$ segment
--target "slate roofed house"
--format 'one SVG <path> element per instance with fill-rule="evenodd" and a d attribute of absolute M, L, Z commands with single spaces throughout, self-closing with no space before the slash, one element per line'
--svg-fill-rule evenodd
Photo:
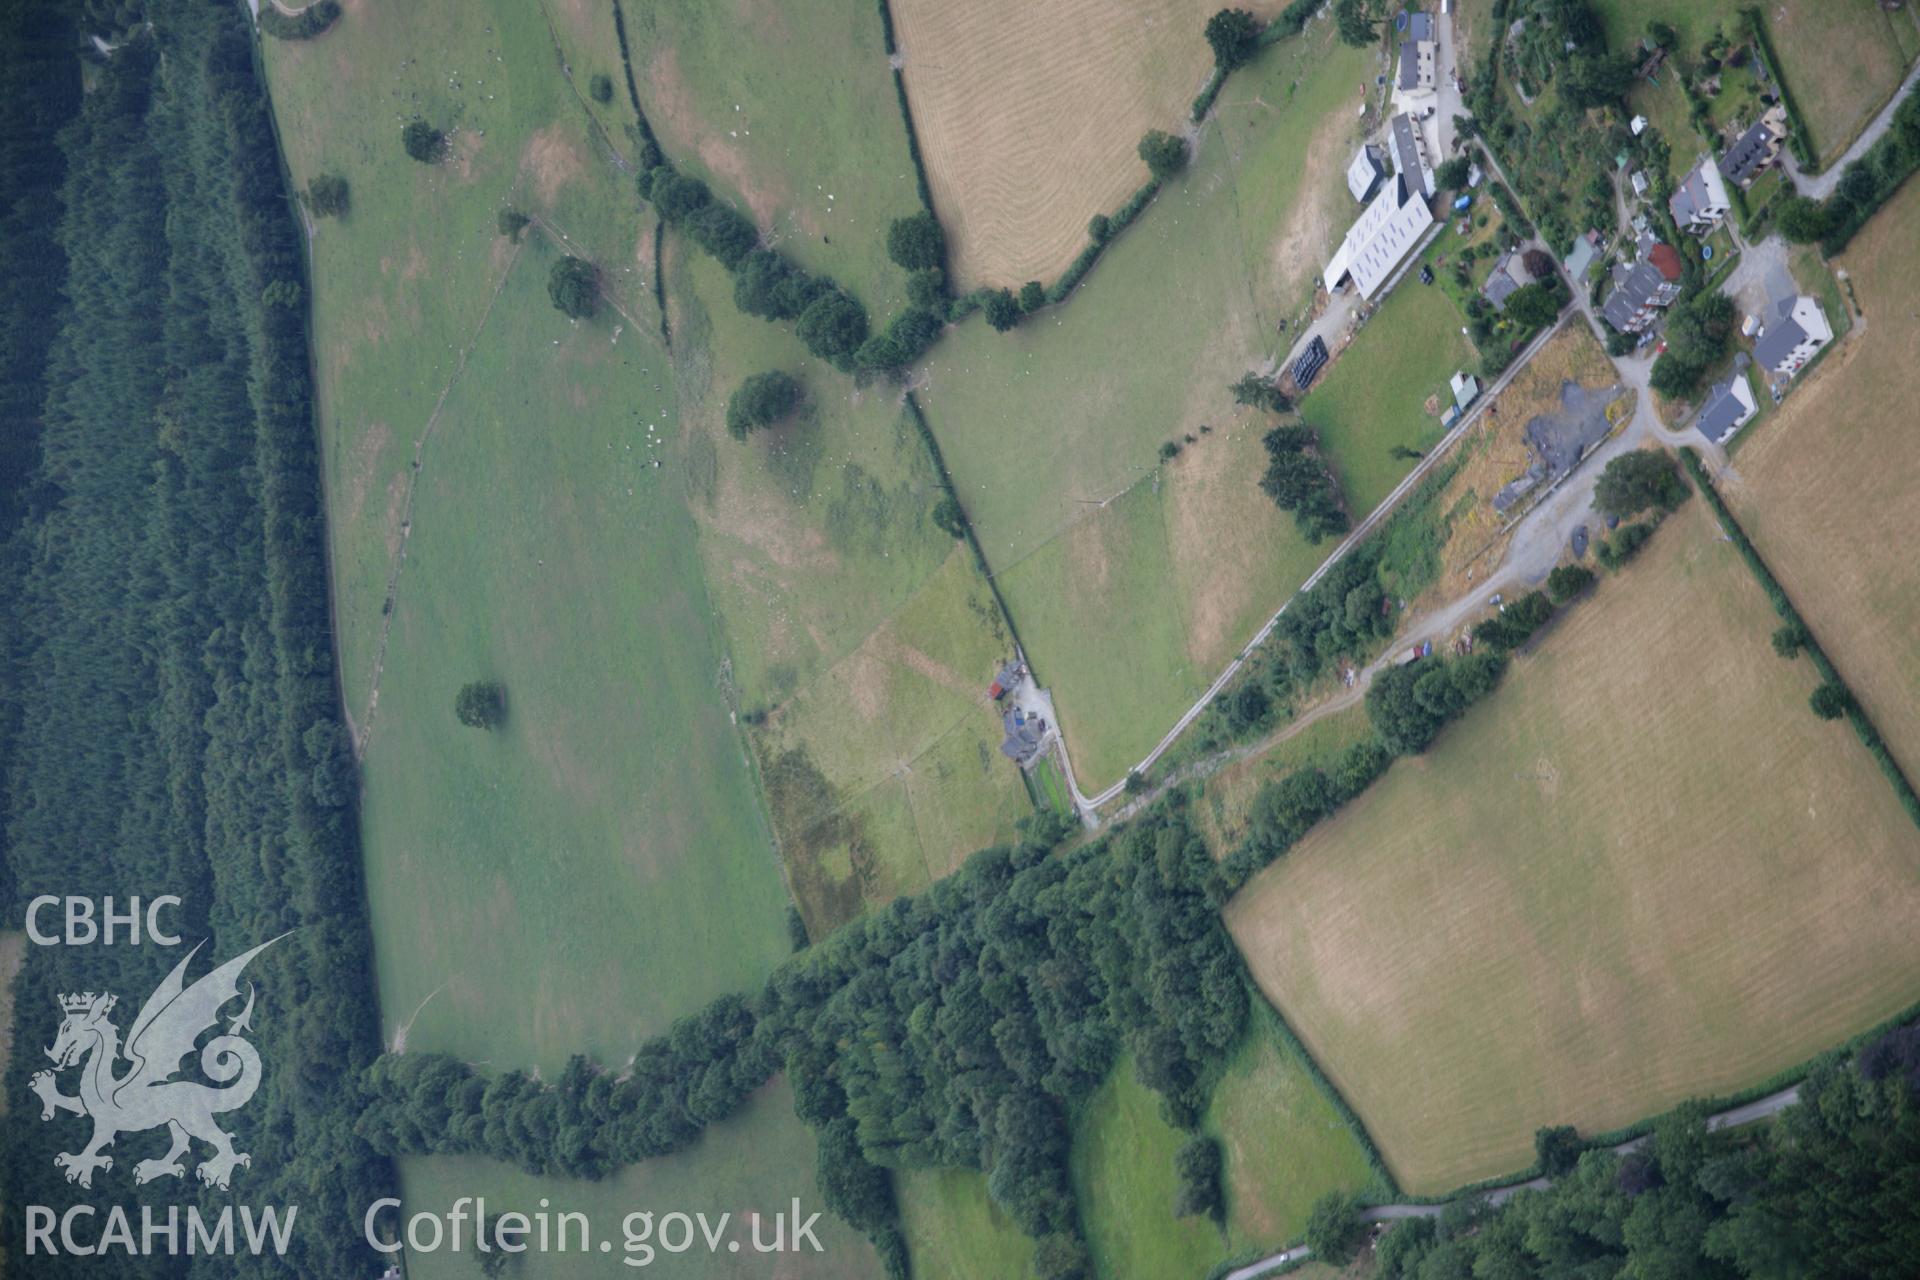
<path fill-rule="evenodd" d="M 1508 269 L 1508 264 L 1503 261 L 1493 269 L 1481 291 L 1497 312 L 1504 312 L 1507 298 L 1521 287 L 1520 283 Z"/>
<path fill-rule="evenodd" d="M 1741 134 L 1720 159 L 1719 166 L 1724 179 L 1742 188 L 1749 187 L 1759 175 L 1778 161 L 1786 130 L 1784 109 L 1776 105 Z"/>
<path fill-rule="evenodd" d="M 1402 94 L 1422 94 L 1435 89 L 1435 70 L 1436 48 L 1432 14 L 1419 12 L 1408 15 L 1407 28 L 1398 50 L 1398 67 L 1395 85 L 1396 91 Z"/>
<path fill-rule="evenodd" d="M 1670 305 L 1679 296 L 1682 265 L 1678 253 L 1670 246 L 1645 236 L 1640 242 L 1640 260 L 1631 267 L 1623 264 L 1615 268 L 1613 287 L 1601 309 L 1602 315 L 1613 328 L 1622 333 L 1640 333 L 1651 326 L 1659 309 Z"/>
<path fill-rule="evenodd" d="M 1007 691 L 1017 686 L 1020 680 L 1021 669 L 1016 661 L 1004 664 L 989 687 L 988 694 L 990 698 L 997 701 L 1004 696 Z"/>
<path fill-rule="evenodd" d="M 1371 298 L 1391 277 L 1434 221 L 1428 200 L 1411 188 L 1403 174 L 1386 184 L 1351 227 L 1325 270 L 1324 277 L 1329 292 L 1341 290 L 1350 280 L 1363 297 Z"/>
<path fill-rule="evenodd" d="M 1378 146 L 1373 144 L 1363 144 L 1356 154 L 1347 172 L 1347 179 L 1350 191 L 1356 201 L 1365 204 L 1376 191 L 1381 180 L 1388 173 L 1384 154 Z"/>
<path fill-rule="evenodd" d="M 1721 171 L 1711 154 L 1702 157 L 1675 190 L 1669 201 L 1669 207 L 1675 221 L 1682 229 L 1697 234 L 1705 234 L 1721 223 L 1730 210 L 1731 205 Z"/>
<path fill-rule="evenodd" d="M 1425 152 L 1424 142 L 1417 122 L 1407 112 L 1393 116 L 1389 124 L 1389 138 L 1395 173 L 1408 181 L 1409 186 L 1423 196 L 1431 198 L 1436 188 L 1434 175 Z"/>
<path fill-rule="evenodd" d="M 1729 378 L 1711 387 L 1695 423 L 1702 434 L 1712 443 L 1721 444 L 1756 414 L 1758 407 L 1744 370 L 1744 362 L 1737 361 L 1735 370 Z"/>
<path fill-rule="evenodd" d="M 1819 350 L 1832 340 L 1833 332 L 1818 303 L 1809 295 L 1785 298 L 1771 308 L 1754 350 L 1754 357 L 1761 365 L 1777 374 L 1790 377 L 1797 374 Z"/>
<path fill-rule="evenodd" d="M 1045 736 L 1045 721 L 1016 708 L 1009 708 L 1003 715 L 1004 738 L 999 747 L 1002 753 L 1022 766 L 1029 764 L 1038 755 Z"/>

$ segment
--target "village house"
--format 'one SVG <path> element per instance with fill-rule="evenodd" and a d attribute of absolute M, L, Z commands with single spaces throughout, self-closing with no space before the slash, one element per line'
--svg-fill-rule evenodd
<path fill-rule="evenodd" d="M 1351 282 L 1363 297 L 1370 298 L 1387 282 L 1434 221 L 1430 205 L 1420 192 L 1411 188 L 1404 175 L 1399 175 L 1385 185 L 1351 227 L 1325 270 L 1324 279 L 1329 292 L 1339 291 Z"/>
<path fill-rule="evenodd" d="M 1673 247 L 1644 235 L 1639 242 L 1639 261 L 1632 265 L 1620 264 L 1615 267 L 1612 289 L 1601 309 L 1602 315 L 1613 328 L 1623 333 L 1640 333 L 1652 326 L 1660 309 L 1671 305 L 1679 296 L 1684 266 Z"/>
<path fill-rule="evenodd" d="M 1832 340 L 1833 331 L 1817 301 L 1807 294 L 1781 300 L 1772 307 L 1754 349 L 1754 357 L 1761 366 L 1783 377 L 1791 377 L 1800 372 L 1819 350 Z"/>
<path fill-rule="evenodd" d="M 1398 49 L 1397 68 L 1394 91 L 1396 105 L 1413 106 L 1434 94 L 1436 87 L 1436 48 L 1433 15 L 1424 11 L 1405 14 L 1405 29 Z"/>
<path fill-rule="evenodd" d="M 1733 372 L 1729 378 L 1711 387 L 1694 424 L 1704 437 L 1715 444 L 1723 443 L 1758 412 L 1758 405 L 1746 375 L 1747 359 L 1743 353 L 1736 358 Z"/>
<path fill-rule="evenodd" d="M 1669 208 L 1676 224 L 1684 231 L 1704 235 L 1719 225 L 1732 207 L 1722 174 L 1717 163 L 1710 154 L 1701 158 L 1675 190 L 1669 201 Z"/>
<path fill-rule="evenodd" d="M 1786 132 L 1785 109 L 1777 104 L 1740 135 L 1719 160 L 1719 167 L 1724 179 L 1743 189 L 1750 187 L 1759 175 L 1778 162 Z"/>

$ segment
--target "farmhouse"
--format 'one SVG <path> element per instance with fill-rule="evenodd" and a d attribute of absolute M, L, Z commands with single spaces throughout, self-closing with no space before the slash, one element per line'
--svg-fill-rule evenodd
<path fill-rule="evenodd" d="M 1777 163 L 1786 129 L 1784 108 L 1776 105 L 1740 135 L 1722 156 L 1719 165 L 1723 177 L 1743 189 L 1749 187 L 1762 172 Z"/>
<path fill-rule="evenodd" d="M 1355 221 L 1325 270 L 1324 278 L 1329 292 L 1338 291 L 1351 281 L 1363 297 L 1371 298 L 1392 275 L 1434 221 L 1430 206 L 1422 194 L 1410 188 L 1404 173 L 1387 184 Z"/>
<path fill-rule="evenodd" d="M 1508 298 L 1513 293 L 1525 285 L 1534 282 L 1534 278 L 1525 266 L 1521 253 L 1516 249 L 1510 249 L 1495 266 L 1482 290 L 1483 294 L 1497 311 L 1503 312 Z"/>
<path fill-rule="evenodd" d="M 1783 377 L 1795 376 L 1833 336 L 1829 322 L 1815 299 L 1805 294 L 1781 300 L 1774 305 L 1754 349 L 1754 357 L 1762 366 Z"/>
<path fill-rule="evenodd" d="M 1031 763 L 1038 756 L 1045 737 L 1046 725 L 1044 720 L 1017 707 L 1007 709 L 1003 716 L 1004 737 L 999 749 L 1004 755 L 1023 767 Z"/>
<path fill-rule="evenodd" d="M 1622 333 L 1640 333 L 1652 325 L 1660 308 L 1669 307 L 1679 294 L 1683 267 L 1677 252 L 1670 246 L 1646 236 L 1639 241 L 1640 257 L 1638 263 L 1630 267 L 1624 264 L 1615 267 L 1613 288 L 1601 310 L 1603 316 L 1612 327 Z"/>
<path fill-rule="evenodd" d="M 1407 181 L 1410 187 L 1424 197 L 1431 197 L 1435 191 L 1435 178 L 1426 154 L 1423 135 L 1418 123 L 1410 114 L 1403 113 L 1393 116 L 1389 123 L 1389 138 L 1395 172 Z"/>
<path fill-rule="evenodd" d="M 1367 143 L 1360 147 L 1347 171 L 1347 180 L 1350 192 L 1358 203 L 1364 204 L 1371 198 L 1387 171 L 1384 154 L 1377 144 Z"/>
<path fill-rule="evenodd" d="M 1744 355 L 1736 358 L 1735 369 L 1729 378 L 1711 387 L 1695 423 L 1703 436 L 1713 443 L 1722 443 L 1756 414 L 1758 406 L 1745 373 L 1746 363 Z"/>
<path fill-rule="evenodd" d="M 1669 207 L 1676 224 L 1684 230 L 1697 234 L 1705 234 L 1721 223 L 1731 207 L 1722 173 L 1713 157 L 1709 155 L 1702 157 L 1675 190 L 1669 201 Z"/>
<path fill-rule="evenodd" d="M 1406 14 L 1406 29 L 1398 50 L 1395 100 L 1421 98 L 1432 94 L 1436 86 L 1436 50 L 1433 16 L 1425 11 Z"/>

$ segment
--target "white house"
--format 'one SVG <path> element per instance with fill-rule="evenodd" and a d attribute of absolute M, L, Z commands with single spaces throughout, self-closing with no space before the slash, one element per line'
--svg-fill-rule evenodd
<path fill-rule="evenodd" d="M 1705 235 L 1721 223 L 1732 207 L 1723 177 L 1716 161 L 1710 154 L 1699 161 L 1675 190 L 1669 201 L 1670 210 L 1677 225 L 1683 230 Z"/>
<path fill-rule="evenodd" d="M 1388 181 L 1351 227 L 1325 269 L 1324 280 L 1330 293 L 1342 289 L 1350 280 L 1363 297 L 1370 298 L 1388 280 L 1434 221 L 1430 205 L 1422 195 L 1411 189 L 1403 174 Z"/>
<path fill-rule="evenodd" d="M 1796 375 L 1833 337 L 1832 329 L 1817 301 L 1807 294 L 1781 300 L 1772 308 L 1755 346 L 1754 355 L 1757 362 L 1774 373 L 1788 377 Z"/>
<path fill-rule="evenodd" d="M 1736 360 L 1736 368 L 1728 379 L 1712 386 L 1694 424 L 1708 440 L 1717 444 L 1723 442 L 1756 414 L 1758 407 L 1745 372 L 1744 356 Z"/>

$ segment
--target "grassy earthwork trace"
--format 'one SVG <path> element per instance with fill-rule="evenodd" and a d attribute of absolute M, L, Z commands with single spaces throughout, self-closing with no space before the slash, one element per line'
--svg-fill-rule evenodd
<path fill-rule="evenodd" d="M 1504 689 L 1470 712 L 1422 758 L 1398 762 L 1388 776 L 1253 882 L 1229 907 L 1228 920 L 1258 980 L 1368 1125 L 1405 1189 L 1428 1194 L 1529 1164 L 1535 1127 L 1567 1122 L 1593 1133 L 1653 1115 L 1686 1097 L 1730 1091 L 1792 1065 L 1912 1003 L 1920 947 L 1909 924 L 1920 909 L 1920 855 L 1910 822 L 1844 724 L 1817 720 L 1806 708 L 1812 669 L 1775 658 L 1766 640 L 1776 622 L 1765 598 L 1697 501 L 1667 523 L 1646 553 L 1522 657 Z"/>

